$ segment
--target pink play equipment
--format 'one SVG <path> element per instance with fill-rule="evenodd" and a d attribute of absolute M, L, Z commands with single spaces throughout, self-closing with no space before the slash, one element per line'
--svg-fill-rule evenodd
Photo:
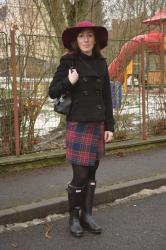
<path fill-rule="evenodd" d="M 164 40 L 163 25 L 166 24 L 166 11 L 162 10 L 156 12 L 155 16 L 152 17 L 142 22 L 149 25 L 159 25 L 159 23 L 161 28 L 162 26 L 162 30 L 160 27 L 161 32 L 157 31 L 153 31 L 146 34 L 136 36 L 129 41 L 124 44 L 121 49 L 118 55 L 112 62 L 109 66 L 108 68 L 110 79 L 113 81 L 118 81 L 123 84 L 124 80 L 124 71 L 126 67 L 134 56 L 141 53 L 142 46 L 144 46 L 144 49 L 148 49 L 149 52 L 155 54 L 163 51 L 164 49 Z"/>

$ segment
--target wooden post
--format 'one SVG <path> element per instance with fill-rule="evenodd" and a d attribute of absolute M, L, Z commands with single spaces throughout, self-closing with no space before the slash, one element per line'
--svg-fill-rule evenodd
<path fill-rule="evenodd" d="M 11 30 L 10 32 L 11 42 L 11 67 L 12 85 L 13 101 L 13 105 L 14 123 L 14 128 L 15 146 L 15 152 L 16 156 L 19 156 L 20 154 L 20 144 L 19 127 L 19 112 L 18 107 L 19 109 L 18 97 L 17 90 L 16 73 L 16 48 L 15 35 L 17 27 L 18 26 L 14 25 Z"/>
<path fill-rule="evenodd" d="M 164 84 L 164 26 L 163 22 L 160 22 L 160 30 L 163 35 L 162 42 L 161 41 L 161 45 L 160 49 L 161 47 L 160 56 L 160 63 L 161 71 L 160 71 L 161 73 L 160 78 L 161 90 L 163 90 Z"/>
<path fill-rule="evenodd" d="M 145 59 L 144 46 L 144 42 L 142 38 L 141 55 L 141 74 L 142 90 L 142 132 L 143 140 L 146 140 L 147 138 L 147 132 L 146 115 L 146 108 L 145 91 Z"/>

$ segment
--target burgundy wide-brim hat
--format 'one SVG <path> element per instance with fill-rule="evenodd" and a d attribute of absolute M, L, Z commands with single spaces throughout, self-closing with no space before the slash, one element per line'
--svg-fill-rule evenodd
<path fill-rule="evenodd" d="M 65 48 L 70 49 L 71 49 L 71 43 L 75 40 L 77 36 L 81 31 L 81 30 L 90 28 L 91 29 L 94 31 L 96 39 L 98 40 L 100 49 L 102 49 L 107 46 L 108 36 L 108 32 L 106 28 L 101 26 L 95 26 L 92 22 L 88 21 L 80 21 L 82 22 L 78 22 L 74 27 L 67 28 L 63 31 L 62 36 L 62 41 Z"/>

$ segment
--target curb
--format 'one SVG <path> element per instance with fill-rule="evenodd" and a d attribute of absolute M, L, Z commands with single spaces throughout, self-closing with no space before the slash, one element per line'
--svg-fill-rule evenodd
<path fill-rule="evenodd" d="M 0 225 L 10 224 L 15 223 L 23 222 L 35 219 L 36 218 L 44 218 L 49 214 L 53 214 L 55 213 L 60 214 L 64 213 L 68 211 L 68 207 L 67 196 L 58 197 L 51 199 L 20 206 L 8 209 L 0 210 Z M 161 186 L 166 185 L 166 173 L 161 175 L 134 180 L 131 180 L 123 183 L 115 184 L 109 186 L 98 188 L 96 190 L 95 200 L 94 205 L 98 205 L 100 204 L 113 202 L 117 199 L 121 199 L 126 197 L 141 190 L 146 188 L 151 189 L 155 189 Z"/>
<path fill-rule="evenodd" d="M 22 170 L 45 167 L 50 166 L 61 165 L 65 163 L 66 163 L 66 154 L 65 149 L 59 150 L 55 150 L 44 151 L 28 154 L 18 156 L 20 157 L 15 156 L 11 156 L 3 157 L 0 160 L 0 172 L 4 173 L 22 171 Z M 106 155 L 110 155 L 122 153 L 148 149 L 160 146 L 166 146 L 166 136 L 156 136 L 158 137 L 153 137 L 149 138 L 146 140 L 139 139 L 123 141 L 110 143 L 106 144 L 105 149 L 105 151 Z"/>

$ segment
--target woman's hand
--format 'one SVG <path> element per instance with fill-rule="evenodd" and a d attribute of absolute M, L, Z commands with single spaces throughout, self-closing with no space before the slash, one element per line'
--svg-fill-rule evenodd
<path fill-rule="evenodd" d="M 105 131 L 104 135 L 104 139 L 106 143 L 109 142 L 111 142 L 113 137 L 113 132 L 109 131 Z"/>
<path fill-rule="evenodd" d="M 76 69 L 69 69 L 69 71 L 68 78 L 71 84 L 73 85 L 78 81 L 79 77 L 78 73 L 77 73 Z"/>

